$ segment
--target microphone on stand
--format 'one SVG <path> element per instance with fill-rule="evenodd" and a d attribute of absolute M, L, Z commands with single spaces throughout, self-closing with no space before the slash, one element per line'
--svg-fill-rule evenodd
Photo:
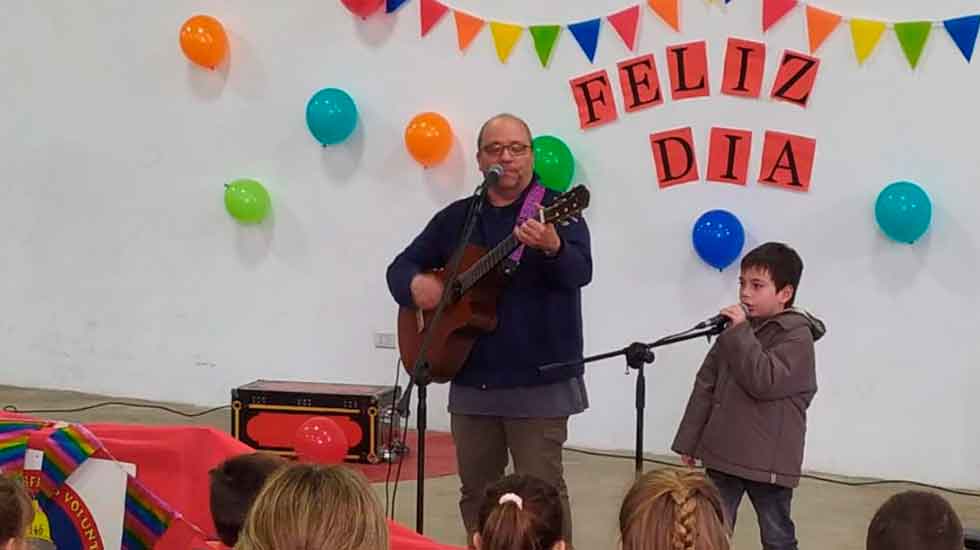
<path fill-rule="evenodd" d="M 722 314 L 718 314 L 710 318 L 695 325 L 694 329 L 701 329 L 711 327 L 718 327 L 729 324 L 730 318 Z M 745 313 L 748 314 L 748 310 L 744 303 L 739 304 Z"/>
<path fill-rule="evenodd" d="M 490 187 L 496 185 L 500 177 L 503 173 L 503 167 L 498 164 L 493 164 L 484 174 L 485 178 L 481 185 L 484 187 Z"/>

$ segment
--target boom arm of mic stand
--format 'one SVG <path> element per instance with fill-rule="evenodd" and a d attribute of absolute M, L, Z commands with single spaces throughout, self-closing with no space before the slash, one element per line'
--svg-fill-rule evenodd
<path fill-rule="evenodd" d="M 539 367 L 539 371 L 543 371 L 575 365 L 588 363 L 621 355 L 625 356 L 627 364 L 627 374 L 631 368 L 637 371 L 637 375 L 635 387 L 635 398 L 636 420 L 634 461 L 635 475 L 638 479 L 642 475 L 643 465 L 644 433 L 644 415 L 646 396 L 646 390 L 644 366 L 653 362 L 655 358 L 653 348 L 667 345 L 704 336 L 709 337 L 721 333 L 725 326 L 720 324 L 704 330 L 694 329 L 668 336 L 651 343 L 643 343 L 637 342 L 619 350 L 592 356 L 577 360 L 551 364 Z"/>
<path fill-rule="evenodd" d="M 538 367 L 541 372 L 578 365 L 582 365 L 614 357 L 625 356 L 647 352 L 654 348 L 704 336 L 709 337 L 720 334 L 725 328 L 721 325 L 716 325 L 703 330 L 691 330 L 676 334 L 667 336 L 651 343 L 635 343 L 619 350 L 594 355 L 579 359 L 548 364 Z"/>

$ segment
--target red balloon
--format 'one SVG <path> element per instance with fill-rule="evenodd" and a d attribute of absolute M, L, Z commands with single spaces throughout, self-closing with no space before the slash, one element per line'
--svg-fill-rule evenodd
<path fill-rule="evenodd" d="M 310 418 L 300 426 L 296 433 L 294 447 L 298 457 L 301 461 L 322 464 L 341 464 L 347 456 L 349 445 L 345 433 L 333 419 L 326 417 L 319 416 Z"/>
<path fill-rule="evenodd" d="M 365 18 L 379 9 L 384 2 L 384 0 L 341 0 L 342 4 L 350 11 L 356 15 Z"/>

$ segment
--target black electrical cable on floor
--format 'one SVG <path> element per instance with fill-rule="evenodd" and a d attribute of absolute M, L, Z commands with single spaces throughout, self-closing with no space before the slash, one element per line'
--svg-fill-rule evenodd
<path fill-rule="evenodd" d="M 181 411 L 162 405 L 136 403 L 117 401 L 106 401 L 75 408 L 57 409 L 21 409 L 13 405 L 5 405 L 2 409 L 6 412 L 11 412 L 25 414 L 52 414 L 69 413 L 82 412 L 108 406 L 121 406 L 125 407 L 160 410 L 185 417 L 190 418 L 195 418 L 230 408 L 230 405 L 224 405 L 215 407 L 195 413 L 189 413 Z"/>

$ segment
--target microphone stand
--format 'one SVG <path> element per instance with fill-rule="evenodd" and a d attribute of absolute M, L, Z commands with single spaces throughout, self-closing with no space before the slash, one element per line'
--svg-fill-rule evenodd
<path fill-rule="evenodd" d="M 459 298 L 458 278 L 463 253 L 472 235 L 476 221 L 482 209 L 488 186 L 485 182 L 476 189 L 474 202 L 469 208 L 462 233 L 449 263 L 449 274 L 444 283 L 443 292 L 431 319 L 425 329 L 417 358 L 413 367 L 406 390 L 396 407 L 400 414 L 407 417 L 413 386 L 418 388 L 417 411 L 417 484 L 416 507 L 416 532 L 423 534 L 424 492 L 425 484 L 425 436 L 427 428 L 427 387 L 432 382 L 430 373 L 431 367 L 427 357 L 432 335 L 442 316 L 447 304 Z"/>
<path fill-rule="evenodd" d="M 639 478 L 643 470 L 644 426 L 644 414 L 646 395 L 645 375 L 644 368 L 646 364 L 652 364 L 656 358 L 652 348 L 664 346 L 704 336 L 708 338 L 720 334 L 725 328 L 725 323 L 718 323 L 705 328 L 701 325 L 677 334 L 667 336 L 650 343 L 635 342 L 624 348 L 575 360 L 550 364 L 538 367 L 539 371 L 543 371 L 583 364 L 619 356 L 624 356 L 627 364 L 627 375 L 632 368 L 637 371 L 635 394 L 636 422 L 636 433 L 634 457 L 635 467 L 635 476 Z"/>

